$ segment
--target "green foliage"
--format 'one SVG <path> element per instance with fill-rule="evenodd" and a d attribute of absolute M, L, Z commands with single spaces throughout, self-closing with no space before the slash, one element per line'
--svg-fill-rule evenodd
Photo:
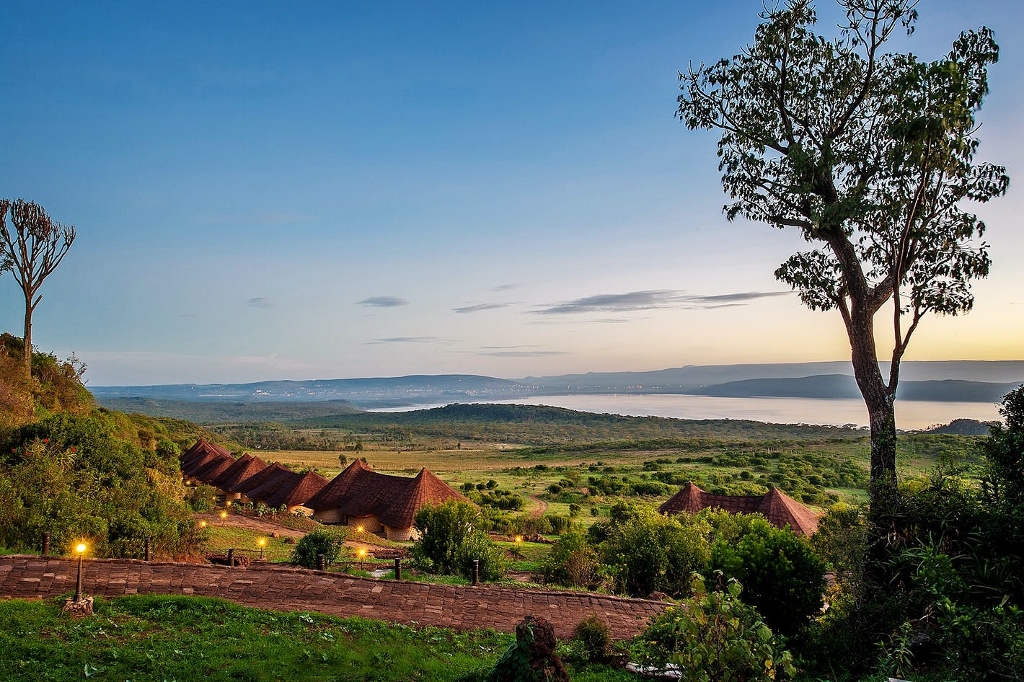
<path fill-rule="evenodd" d="M 775 680 L 794 675 L 795 670 L 789 652 L 783 651 L 755 609 L 740 600 L 741 585 L 731 579 L 722 591 L 707 592 L 703 579 L 694 575 L 691 589 L 693 596 L 677 607 L 670 607 L 652 619 L 648 627 L 637 639 L 635 656 L 642 665 L 663 671 L 673 665 L 684 682 L 746 682 Z"/>
<path fill-rule="evenodd" d="M 867 526 L 866 509 L 840 504 L 829 509 L 825 516 L 819 519 L 818 530 L 810 541 L 815 551 L 826 563 L 827 569 L 834 574 L 837 582 L 850 594 L 860 594 L 863 577 L 863 564 L 867 543 Z"/>
<path fill-rule="evenodd" d="M 38 418 L 61 412 L 69 412 L 79 415 L 88 414 L 94 406 L 93 398 L 80 380 L 86 367 L 74 355 L 63 361 L 50 353 L 33 352 L 31 377 L 26 375 L 23 359 L 24 340 L 4 332 L 0 337 L 0 429 L 20 427 Z"/>
<path fill-rule="evenodd" d="M 372 680 L 376 682 L 450 682 L 489 668 L 512 639 L 508 634 L 485 630 L 459 632 L 433 627 L 415 627 L 356 618 L 338 618 L 317 613 L 266 611 L 242 607 L 219 599 L 173 596 L 137 596 L 109 600 L 97 598 L 94 616 L 80 621 L 59 616 L 59 604 L 51 601 L 0 600 L 0 676 L 7 682 L 68 682 L 84 680 L 86 670 L 97 680 L 162 680 L 226 682 L 245 680 L 268 682 L 279 680 Z"/>
<path fill-rule="evenodd" d="M 951 678 L 1010 679 L 1019 674 L 1020 651 L 1024 651 L 1024 518 L 1024 472 L 1024 389 L 1016 389 L 1005 396 L 1001 410 L 1006 425 L 994 427 L 990 438 L 983 443 L 985 475 L 980 486 L 966 476 L 963 466 L 940 466 L 923 483 L 905 488 L 901 513 L 897 519 L 898 543 L 891 547 L 887 567 L 900 591 L 878 601 L 897 604 L 887 640 L 883 640 L 883 664 L 886 668 L 937 672 Z"/>
<path fill-rule="evenodd" d="M 434 572 L 449 574 L 454 572 L 458 550 L 479 527 L 480 519 L 479 511 L 470 504 L 459 501 L 449 501 L 439 505 L 425 506 L 418 511 L 414 520 L 414 527 L 421 535 L 412 548 L 413 557 L 426 569 Z"/>
<path fill-rule="evenodd" d="M 50 531 L 53 548 L 67 548 L 77 539 L 87 538 L 94 554 L 99 556 L 142 557 L 146 538 L 151 537 L 156 552 L 175 557 L 196 552 L 201 538 L 185 503 L 177 462 L 167 451 L 144 450 L 134 443 L 117 437 L 126 417 L 98 410 L 88 417 L 63 412 L 11 432 L 2 448 L 0 499 L 0 545 L 30 550 L 36 548 L 44 531 Z"/>
<path fill-rule="evenodd" d="M 328 566 L 338 561 L 342 554 L 344 541 L 346 536 L 345 532 L 326 528 L 321 528 L 312 531 L 304 536 L 297 542 L 291 559 L 292 563 L 311 569 L 316 568 L 317 555 L 323 555 Z"/>
<path fill-rule="evenodd" d="M 612 575 L 617 590 L 632 596 L 644 597 L 657 590 L 677 597 L 689 595 L 691 573 L 705 569 L 710 555 L 706 535 L 709 529 L 697 523 L 684 522 L 680 517 L 666 517 L 659 514 L 652 508 L 636 504 L 619 503 L 612 509 L 611 520 L 600 548 L 602 558 Z"/>
<path fill-rule="evenodd" d="M 542 566 L 542 573 L 546 581 L 576 588 L 587 588 L 595 586 L 600 577 L 598 552 L 589 544 L 586 534 L 580 530 L 564 533 L 552 547 Z"/>
<path fill-rule="evenodd" d="M 721 573 L 728 579 L 735 579 L 745 586 L 743 600 L 756 608 L 773 631 L 789 636 L 798 633 L 820 609 L 825 585 L 825 564 L 816 554 L 807 540 L 798 537 L 788 530 L 776 528 L 761 517 L 751 523 L 750 530 L 735 543 L 719 540 L 712 546 L 708 570 Z"/>
<path fill-rule="evenodd" d="M 575 626 L 574 633 L 574 640 L 578 644 L 584 660 L 592 662 L 605 662 L 609 656 L 611 645 L 610 631 L 606 623 L 595 614 L 591 614 Z"/>
<path fill-rule="evenodd" d="M 485 533 L 479 531 L 469 534 L 456 551 L 454 564 L 455 572 L 468 580 L 473 578 L 474 560 L 479 562 L 478 568 L 480 579 L 484 581 L 495 581 L 503 579 L 508 569 L 508 563 L 504 551 L 490 540 Z"/>
<path fill-rule="evenodd" d="M 449 501 L 439 505 L 422 507 L 415 515 L 414 526 L 420 535 L 411 550 L 414 561 L 427 571 L 444 574 L 458 574 L 467 577 L 472 577 L 473 559 L 478 560 L 481 580 L 494 580 L 502 578 L 506 569 L 504 553 L 494 545 L 480 529 L 482 520 L 479 511 L 469 503 L 461 501 Z"/>

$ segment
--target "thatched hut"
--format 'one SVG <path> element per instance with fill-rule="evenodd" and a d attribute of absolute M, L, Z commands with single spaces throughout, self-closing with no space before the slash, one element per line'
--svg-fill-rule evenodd
<path fill-rule="evenodd" d="M 789 527 L 796 535 L 809 536 L 816 532 L 818 524 L 818 517 L 812 510 L 790 497 L 774 486 L 763 496 L 734 496 L 711 494 L 701 489 L 691 481 L 686 483 L 678 493 L 660 506 L 659 511 L 665 514 L 689 513 L 694 514 L 705 508 L 718 509 L 732 513 L 759 513 L 765 516 L 770 523 L 780 528 Z"/>
<path fill-rule="evenodd" d="M 274 509 L 285 507 L 289 513 L 299 513 L 310 517 L 312 510 L 306 502 L 329 483 L 326 478 L 312 471 L 302 474 L 288 471 L 287 475 L 283 474 L 270 479 L 262 485 L 246 493 L 246 497 L 253 502 L 262 503 Z"/>
<path fill-rule="evenodd" d="M 416 513 L 423 505 L 438 504 L 450 500 L 465 500 L 467 499 L 424 468 L 413 478 L 383 474 L 375 471 L 358 458 L 307 502 L 305 506 L 313 510 L 313 518 L 322 522 L 347 525 L 383 535 L 386 539 L 403 540 L 415 539 L 416 534 L 412 524 Z"/>
<path fill-rule="evenodd" d="M 219 495 L 223 495 L 226 500 L 239 500 L 242 494 L 234 489 L 238 484 L 266 468 L 267 464 L 262 459 L 245 453 L 219 475 L 211 481 L 211 485 L 217 488 Z"/>
<path fill-rule="evenodd" d="M 190 484 L 208 483 L 235 462 L 229 451 L 219 446 L 210 443 L 201 438 L 196 444 L 180 457 L 181 467 L 184 483 Z"/>

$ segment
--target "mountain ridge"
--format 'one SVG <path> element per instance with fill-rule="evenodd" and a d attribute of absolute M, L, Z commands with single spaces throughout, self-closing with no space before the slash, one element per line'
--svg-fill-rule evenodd
<path fill-rule="evenodd" d="M 848 363 L 836 362 L 693 366 L 642 372 L 599 372 L 509 379 L 467 374 L 418 375 L 310 380 L 275 380 L 234 384 L 167 384 L 163 385 L 90 387 L 92 393 L 101 404 L 119 399 L 150 399 L 210 402 L 266 403 L 346 401 L 359 408 L 397 407 L 428 404 L 498 400 L 550 395 L 583 394 L 676 394 L 738 397 L 858 398 L 859 394 Z M 977 402 L 995 402 L 1024 379 L 1024 361 L 920 361 L 903 363 L 899 399 Z"/>

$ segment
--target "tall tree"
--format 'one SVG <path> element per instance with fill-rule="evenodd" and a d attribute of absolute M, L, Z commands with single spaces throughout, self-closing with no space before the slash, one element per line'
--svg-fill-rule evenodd
<path fill-rule="evenodd" d="M 18 199 L 13 201 L 0 200 L 0 237 L 3 250 L 3 267 L 12 271 L 25 297 L 24 335 L 24 353 L 23 360 L 26 373 L 31 373 L 32 351 L 32 316 L 41 299 L 39 291 L 43 282 L 59 265 L 77 236 L 74 227 L 52 221 L 44 209 L 36 203 Z"/>
<path fill-rule="evenodd" d="M 1009 183 L 1003 167 L 973 161 L 978 145 L 975 115 L 988 91 L 987 68 L 998 59 L 998 47 L 989 28 L 962 32 L 944 58 L 929 62 L 884 48 L 895 30 L 914 31 L 917 0 L 837 0 L 846 17 L 835 37 L 815 35 L 816 13 L 811 0 L 790 0 L 765 11 L 752 43 L 733 57 L 680 74 L 679 118 L 690 128 L 722 131 L 718 147 L 723 186 L 733 202 L 724 208 L 730 220 L 740 217 L 798 231 L 812 249 L 794 254 L 774 272 L 777 278 L 793 287 L 811 310 L 839 310 L 849 338 L 854 373 L 868 411 L 871 437 L 871 500 L 876 532 L 881 530 L 896 498 L 896 439 L 894 403 L 902 359 L 922 317 L 929 312 L 951 315 L 968 312 L 973 304 L 970 281 L 987 275 L 990 264 L 982 221 L 962 208 L 966 199 L 982 202 L 1004 194 Z M 880 357 L 874 321 L 882 311 L 892 345 L 891 352 Z M 890 361 L 885 373 L 879 360 Z"/>

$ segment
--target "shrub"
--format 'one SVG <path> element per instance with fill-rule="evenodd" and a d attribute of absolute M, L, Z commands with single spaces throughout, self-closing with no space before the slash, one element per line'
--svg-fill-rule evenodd
<path fill-rule="evenodd" d="M 815 553 L 807 540 L 796 536 L 788 530 L 776 528 L 763 519 L 755 519 L 749 532 L 735 544 L 719 540 L 712 546 L 709 567 L 711 571 L 720 571 L 728 578 L 735 579 L 745 586 L 743 601 L 753 606 L 763 615 L 765 621 L 774 631 L 787 635 L 794 634 L 809 622 L 811 616 L 820 611 L 825 584 L 825 564 Z"/>
<path fill-rule="evenodd" d="M 610 631 L 606 623 L 593 613 L 578 623 L 574 630 L 574 639 L 577 643 L 582 657 L 584 661 L 601 663 L 608 659 L 611 642 Z"/>
<path fill-rule="evenodd" d="M 158 555 L 175 556 L 198 553 L 199 539 L 194 520 L 184 501 L 185 495 L 176 462 L 163 460 L 156 450 L 145 450 L 118 435 L 128 422 L 126 416 L 98 410 L 87 417 L 64 412 L 4 434 L 6 441 L 0 448 L 5 455 L 0 463 L 0 480 L 7 480 L 0 502 L 0 545 L 16 549 L 35 549 L 43 531 L 51 532 L 51 547 L 66 548 L 77 538 L 89 537 L 90 552 L 98 556 L 142 557 L 147 536 Z"/>
<path fill-rule="evenodd" d="M 603 559 L 614 576 L 617 590 L 631 596 L 644 597 L 655 591 L 661 591 L 677 597 L 688 596 L 690 588 L 690 573 L 705 570 L 709 555 L 709 546 L 706 537 L 706 527 L 697 523 L 685 523 L 678 517 L 666 517 L 656 513 L 653 508 L 634 504 L 616 504 L 613 508 L 611 522 L 605 529 L 592 525 L 590 532 L 591 540 L 605 536 L 599 548 Z"/>
<path fill-rule="evenodd" d="M 542 566 L 542 572 L 546 581 L 577 588 L 589 587 L 597 583 L 599 562 L 597 552 L 588 544 L 586 535 L 579 531 L 572 531 L 562 535 L 554 545 Z"/>
<path fill-rule="evenodd" d="M 455 572 L 467 579 L 473 579 L 473 560 L 479 561 L 479 576 L 482 581 L 497 581 L 504 577 L 507 570 L 507 562 L 504 551 L 498 547 L 481 531 L 476 531 L 467 536 L 456 551 L 454 563 Z"/>
<path fill-rule="evenodd" d="M 506 565 L 504 552 L 494 545 L 480 529 L 482 519 L 478 510 L 469 503 L 462 501 L 449 501 L 439 505 L 422 507 L 416 514 L 414 524 L 421 535 L 411 549 L 413 558 L 419 566 L 431 572 L 443 574 L 458 574 L 471 579 L 473 572 L 473 559 L 479 560 L 480 578 L 486 580 L 497 580 L 504 576 Z"/>
<path fill-rule="evenodd" d="M 414 526 L 421 536 L 412 547 L 412 556 L 424 569 L 437 573 L 450 574 L 455 573 L 457 554 L 464 543 L 479 527 L 481 520 L 478 510 L 469 503 L 462 501 L 450 501 L 437 505 L 423 506 L 415 515 Z"/>
<path fill-rule="evenodd" d="M 328 529 L 324 528 L 312 531 L 298 541 L 292 555 L 292 563 L 309 568 L 316 568 L 316 556 L 323 553 L 327 566 L 337 561 L 341 555 L 344 539 L 344 535 Z"/>
<path fill-rule="evenodd" d="M 634 656 L 642 665 L 662 671 L 675 666 L 684 682 L 706 682 L 710 680 L 755 682 L 775 680 L 795 672 L 789 652 L 781 650 L 768 626 L 762 621 L 756 609 L 743 603 L 739 597 L 742 587 L 734 580 L 730 580 L 723 591 L 707 592 L 703 579 L 695 574 L 691 587 L 694 596 L 678 607 L 670 607 L 651 619 L 651 623 L 640 637 Z"/>

